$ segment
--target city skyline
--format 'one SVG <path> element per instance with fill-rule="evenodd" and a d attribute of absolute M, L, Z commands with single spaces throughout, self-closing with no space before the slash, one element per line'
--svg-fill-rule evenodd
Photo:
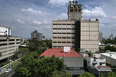
<path fill-rule="evenodd" d="M 68 10 L 67 7 L 69 1 L 74 1 L 72 0 L 43 0 L 45 1 L 39 0 L 14 0 L 8 0 L 10 1 L 1 0 L 0 3 L 0 11 L 1 9 L 0 16 L 0 25 L 10 27 L 12 28 L 12 34 L 13 36 L 17 36 L 22 37 L 29 38 L 32 36 L 30 35 L 32 31 L 37 30 L 37 31 L 42 33 L 47 38 L 51 38 L 52 36 L 52 20 L 62 19 L 66 19 L 68 18 L 67 13 Z M 94 19 L 98 18 L 100 23 L 99 26 L 99 31 L 103 32 L 103 37 L 109 37 L 111 33 L 112 34 L 115 36 L 116 36 L 115 32 L 116 34 L 115 28 L 116 30 L 116 14 L 115 16 L 116 11 L 112 9 L 116 9 L 116 1 L 114 0 L 111 1 L 107 0 L 90 0 L 86 1 L 82 0 L 78 0 L 76 1 L 80 2 L 78 3 L 83 5 L 83 15 L 82 13 L 83 19 L 91 19 L 91 21 L 94 17 Z"/>

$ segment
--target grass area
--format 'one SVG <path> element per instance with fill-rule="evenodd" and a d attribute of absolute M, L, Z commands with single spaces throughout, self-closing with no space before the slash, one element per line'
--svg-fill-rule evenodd
<path fill-rule="evenodd" d="M 0 67 L 1 67 L 11 62 L 9 61 L 6 62 L 2 63 L 1 62 Z"/>

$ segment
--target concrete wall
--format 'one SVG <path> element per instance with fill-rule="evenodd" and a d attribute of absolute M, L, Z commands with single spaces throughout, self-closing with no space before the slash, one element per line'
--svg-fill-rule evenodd
<path fill-rule="evenodd" d="M 7 58 L 13 55 L 14 55 L 14 53 L 18 47 L 20 43 L 20 39 L 22 38 L 19 37 L 0 37 L 0 52 L 2 52 L 2 57 L 1 55 L 0 60 Z"/>
<path fill-rule="evenodd" d="M 0 35 L 11 35 L 11 28 L 6 27 L 2 26 L 0 26 Z"/>
<path fill-rule="evenodd" d="M 75 44 L 75 38 L 74 40 L 75 37 L 74 32 L 75 34 L 75 29 L 74 31 L 75 25 L 74 26 L 75 22 L 74 21 L 66 20 L 58 20 L 54 21 L 56 20 L 52 21 L 52 25 L 53 23 L 52 28 L 52 48 L 63 48 L 63 46 L 71 46 L 69 47 L 74 48 Z"/>
<path fill-rule="evenodd" d="M 112 65 L 112 66 L 116 66 L 116 59 L 111 58 L 110 56 L 106 56 L 102 54 L 101 55 L 102 58 L 106 58 L 106 63 Z"/>
<path fill-rule="evenodd" d="M 86 51 L 91 51 L 93 53 L 97 51 L 99 51 L 99 21 L 91 21 L 87 20 L 89 21 L 81 21 L 81 47 L 80 48 Z"/>

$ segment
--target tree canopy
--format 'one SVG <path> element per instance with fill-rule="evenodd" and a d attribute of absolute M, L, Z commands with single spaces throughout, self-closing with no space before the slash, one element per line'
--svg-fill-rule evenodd
<path fill-rule="evenodd" d="M 40 54 L 36 52 L 31 52 L 29 53 L 22 58 L 21 61 L 22 62 L 21 66 L 16 69 L 16 73 L 22 77 L 35 77 L 40 75 L 44 77 L 51 77 L 51 75 L 53 72 L 54 71 L 58 70 L 59 71 L 63 71 L 65 66 L 63 61 L 58 58 L 59 57 L 56 58 L 55 56 L 49 57 L 43 57 L 45 56 L 39 57 L 38 55 Z"/>
<path fill-rule="evenodd" d="M 83 72 L 85 73 L 77 77 L 96 77 L 94 75 L 88 72 Z"/>
<path fill-rule="evenodd" d="M 38 41 L 35 39 L 31 40 L 29 40 L 29 44 L 28 42 L 27 47 L 28 47 L 30 51 L 36 51 L 40 54 L 39 55 L 43 53 L 47 48 L 51 48 L 52 46 L 52 41 L 50 40 L 44 40 Z"/>

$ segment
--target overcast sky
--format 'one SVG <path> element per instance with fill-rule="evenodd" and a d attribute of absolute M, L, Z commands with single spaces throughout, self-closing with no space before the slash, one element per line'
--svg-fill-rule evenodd
<path fill-rule="evenodd" d="M 63 19 L 67 19 L 67 13 L 68 9 L 67 8 L 69 0 L 0 0 L 0 25 L 10 27 L 12 28 L 12 35 L 15 36 L 23 37 L 27 38 L 31 38 L 31 31 L 32 33 L 35 29 L 36 30 L 41 33 L 47 38 L 51 38 L 52 36 L 52 20 Z M 83 4 L 83 19 L 94 19 L 98 18 L 100 23 L 99 24 L 99 32 L 100 30 L 103 34 L 103 37 L 109 37 L 112 33 L 115 37 L 116 35 L 116 0 L 77 0 L 79 4 Z"/>

